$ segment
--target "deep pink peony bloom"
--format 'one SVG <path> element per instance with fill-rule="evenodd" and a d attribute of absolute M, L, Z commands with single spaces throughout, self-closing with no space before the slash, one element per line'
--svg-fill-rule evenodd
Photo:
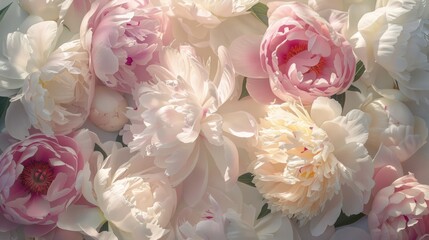
<path fill-rule="evenodd" d="M 326 20 L 308 6 L 300 3 L 273 2 L 268 4 L 269 27 L 263 36 L 242 36 L 235 40 L 231 46 L 232 55 L 237 72 L 247 77 L 247 89 L 250 95 L 261 103 L 268 103 L 274 101 L 287 101 L 292 98 L 301 100 L 304 105 L 311 104 L 313 100 L 320 96 L 328 97 L 345 91 L 351 85 L 355 71 L 356 62 L 351 47 L 344 37 L 337 33 Z"/>
<path fill-rule="evenodd" d="M 41 134 L 35 134 L 8 147 L 0 157 L 0 231 L 7 231 L 22 227 L 26 236 L 41 236 L 54 229 L 59 213 L 63 212 L 67 206 L 77 199 L 81 192 L 82 171 L 85 163 L 93 151 L 94 143 L 89 131 L 83 129 L 72 136 L 59 135 L 55 136 L 49 136 Z"/>
<path fill-rule="evenodd" d="M 92 5 L 90 10 L 85 16 L 82 22 L 80 33 L 84 48 L 88 50 L 90 55 L 90 64 L 96 76 L 107 86 L 123 92 L 130 93 L 136 83 L 144 82 L 149 80 L 146 70 L 146 66 L 157 62 L 157 53 L 162 45 L 169 42 L 171 40 L 168 34 L 169 22 L 167 17 L 160 7 L 153 6 L 149 1 L 135 0 L 97 0 Z"/>
<path fill-rule="evenodd" d="M 376 195 L 372 204 L 372 208 L 368 215 L 368 223 L 372 239 L 376 240 L 380 239 L 417 240 L 427 239 L 429 236 L 429 185 L 420 184 L 415 178 L 413 174 L 408 174 L 394 181 L 391 185 L 380 190 Z"/>

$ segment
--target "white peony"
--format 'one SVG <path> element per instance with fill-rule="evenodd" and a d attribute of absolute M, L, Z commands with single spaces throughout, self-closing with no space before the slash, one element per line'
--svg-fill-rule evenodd
<path fill-rule="evenodd" d="M 52 21 L 42 21 L 30 25 L 26 33 L 14 32 L 8 35 L 5 51 L 6 61 L 0 70 L 1 82 L 0 89 L 13 99 L 6 115 L 6 128 L 12 136 L 20 139 L 26 136 L 31 125 L 46 134 L 67 134 L 80 127 L 85 121 L 88 115 L 94 89 L 94 80 L 88 70 L 88 55 L 81 47 L 79 39 L 62 42 L 58 40 L 61 36 L 62 26 Z M 28 21 L 32 21 L 31 17 Z"/>
<path fill-rule="evenodd" d="M 428 57 L 429 11 L 429 6 L 425 0 L 391 0 L 387 1 L 378 1 L 375 10 L 365 14 L 358 20 L 357 31 L 350 39 L 358 58 L 363 61 L 369 77 L 367 83 L 374 86 L 380 94 L 391 94 L 391 89 L 399 89 L 402 95 L 416 102 L 424 101 L 429 102 L 428 92 L 429 88 L 429 61 Z"/>
<path fill-rule="evenodd" d="M 421 118 L 413 115 L 409 108 L 403 103 L 399 101 L 382 97 L 366 103 L 360 108 L 371 117 L 371 122 L 369 128 L 369 134 L 366 146 L 369 152 L 374 157 L 381 145 L 388 147 L 401 162 L 405 161 L 409 158 L 426 143 L 428 132 L 425 121 Z"/>
<path fill-rule="evenodd" d="M 300 239 L 295 231 L 293 223 L 286 217 L 278 213 L 269 214 L 260 219 L 256 219 L 264 202 L 262 197 L 254 188 L 246 185 L 240 184 L 228 191 L 224 191 L 210 187 L 202 200 L 194 207 L 186 207 L 179 210 L 176 216 L 175 223 L 176 236 L 178 240 L 192 239 L 197 240 L 209 239 L 224 240 L 287 240 Z"/>
<path fill-rule="evenodd" d="M 233 39 L 245 34 L 263 34 L 266 28 L 257 18 L 250 13 L 249 9 L 254 5 L 260 1 L 256 0 L 227 0 L 221 1 L 199 0 L 161 0 L 164 6 L 169 9 L 169 12 L 175 25 L 174 30 L 175 37 L 181 42 L 188 42 L 198 47 L 211 47 L 215 52 L 220 45 L 229 46 Z"/>
<path fill-rule="evenodd" d="M 209 173 L 208 162 L 213 160 L 225 183 L 230 184 L 237 180 L 239 169 L 237 148 L 233 141 L 235 137 L 247 139 L 255 136 L 256 130 L 256 120 L 247 112 L 234 108 L 237 102 L 230 99 L 234 91 L 235 81 L 235 73 L 225 48 L 219 48 L 219 62 L 215 76 L 210 76 L 210 66 L 200 62 L 189 46 L 182 46 L 179 51 L 168 47 L 163 49 L 160 54 L 160 65 L 152 65 L 147 69 L 157 83 L 154 85 L 144 84 L 134 92 L 134 96 L 137 106 L 137 110 L 130 110 L 127 114 L 132 124 L 125 126 L 124 140 L 133 151 L 141 151 L 154 158 L 157 166 L 162 167 L 170 178 L 174 187 L 183 182 L 184 200 L 191 205 L 197 202 L 203 196 L 208 180 Z"/>
<path fill-rule="evenodd" d="M 268 108 L 268 116 L 261 120 L 257 158 L 251 165 L 250 170 L 255 176 L 254 181 L 257 188 L 267 200 L 273 210 L 281 211 L 288 216 L 296 218 L 300 221 L 301 225 L 309 222 L 312 235 L 317 236 L 322 234 L 328 226 L 333 225 L 342 211 L 347 215 L 360 213 L 363 209 L 364 204 L 369 200 L 371 189 L 374 184 L 372 177 L 374 170 L 372 160 L 364 146 L 368 136 L 368 128 L 369 120 L 361 110 L 352 110 L 345 116 L 341 116 L 341 106 L 334 100 L 326 98 L 317 98 L 312 105 L 308 113 L 300 103 L 288 102 L 281 105 L 273 105 Z"/>

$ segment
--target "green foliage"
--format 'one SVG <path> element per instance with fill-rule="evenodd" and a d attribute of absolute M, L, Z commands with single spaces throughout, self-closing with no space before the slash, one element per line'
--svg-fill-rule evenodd
<path fill-rule="evenodd" d="M 334 226 L 337 227 L 339 227 L 351 224 L 357 221 L 366 215 L 362 213 L 355 215 L 346 216 L 342 211 Z"/>
<path fill-rule="evenodd" d="M 6 97 L 0 97 L 0 119 L 4 119 L 6 111 L 10 104 L 10 99 Z"/>
<path fill-rule="evenodd" d="M 239 100 L 247 96 L 249 96 L 249 94 L 246 87 L 247 80 L 246 76 L 243 81 L 242 86 L 241 94 L 239 98 Z"/>
<path fill-rule="evenodd" d="M 254 183 L 252 182 L 254 177 L 254 175 L 250 173 L 246 173 L 238 177 L 238 181 L 242 183 L 246 184 L 250 186 L 255 187 Z"/>
<path fill-rule="evenodd" d="M 106 159 L 108 155 L 106 153 L 98 144 L 95 144 L 94 149 L 94 151 L 97 151 L 101 153 L 103 157 L 103 159 Z"/>
<path fill-rule="evenodd" d="M 354 79 L 353 81 L 355 82 L 355 81 L 359 80 L 365 71 L 365 67 L 362 61 L 358 61 L 356 65 L 356 69 Z"/>
<path fill-rule="evenodd" d="M 267 26 L 268 26 L 268 19 L 267 14 L 268 8 L 265 4 L 261 3 L 257 3 L 257 4 L 253 6 L 250 10 L 257 18 Z"/>
<path fill-rule="evenodd" d="M 268 204 L 266 202 L 261 209 L 261 210 L 257 218 L 258 219 L 262 218 L 269 214 L 270 212 L 271 214 L 271 210 L 268 208 Z"/>
<path fill-rule="evenodd" d="M 7 11 L 11 5 L 12 3 L 6 6 L 6 7 L 1 10 L 0 11 L 0 22 L 2 20 Z"/>

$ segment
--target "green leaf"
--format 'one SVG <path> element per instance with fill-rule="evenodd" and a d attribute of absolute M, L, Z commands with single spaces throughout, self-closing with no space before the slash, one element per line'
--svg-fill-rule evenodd
<path fill-rule="evenodd" d="M 351 86 L 346 90 L 348 91 L 360 92 L 359 93 L 361 92 L 360 89 L 353 85 L 349 85 Z"/>
<path fill-rule="evenodd" d="M 254 183 L 252 181 L 254 177 L 254 175 L 250 173 L 246 173 L 238 177 L 238 181 L 253 187 L 255 187 Z"/>
<path fill-rule="evenodd" d="M 269 209 L 268 208 L 268 203 L 265 203 L 261 209 L 261 210 L 257 218 L 258 219 L 262 218 L 269 214 L 270 212 L 271 214 L 271 210 Z"/>
<path fill-rule="evenodd" d="M 126 147 L 126 143 L 125 145 L 123 141 L 123 136 L 118 134 L 115 140 L 117 142 L 121 143 L 123 147 Z"/>
<path fill-rule="evenodd" d="M 108 155 L 106 153 L 98 144 L 95 144 L 94 149 L 94 151 L 97 151 L 101 153 L 103 157 L 103 159 L 106 159 Z"/>
<path fill-rule="evenodd" d="M 354 82 L 360 79 L 360 78 L 363 74 L 365 71 L 365 67 L 362 61 L 358 61 L 356 65 L 356 70 L 354 78 Z"/>
<path fill-rule="evenodd" d="M 336 101 L 340 103 L 340 104 L 343 109 L 345 102 L 345 93 L 340 93 L 342 94 L 333 95 L 332 98 L 336 100 Z"/>
<path fill-rule="evenodd" d="M 268 19 L 267 15 L 268 7 L 264 4 L 262 3 L 258 3 L 254 5 L 250 10 L 257 18 L 267 26 L 268 26 Z"/>
<path fill-rule="evenodd" d="M 6 111 L 10 104 L 10 99 L 6 97 L 0 97 L 0 119 L 3 119 L 5 116 Z"/>
<path fill-rule="evenodd" d="M 240 96 L 239 99 L 239 100 L 247 96 L 249 96 L 249 94 L 246 87 L 247 79 L 247 77 L 245 77 L 243 81 L 242 87 L 242 91 Z"/>
<path fill-rule="evenodd" d="M 337 228 L 338 227 L 339 227 L 351 224 L 357 221 L 366 215 L 362 213 L 355 215 L 346 216 L 342 211 L 334 226 Z"/>
<path fill-rule="evenodd" d="M 8 9 L 11 5 L 13 3 L 10 3 L 10 4 L 6 6 L 6 7 L 1 10 L 0 11 L 0 22 L 2 20 Z"/>
<path fill-rule="evenodd" d="M 108 231 L 109 227 L 108 226 L 108 221 L 106 221 L 101 227 L 98 232 L 100 233 L 104 231 Z"/>

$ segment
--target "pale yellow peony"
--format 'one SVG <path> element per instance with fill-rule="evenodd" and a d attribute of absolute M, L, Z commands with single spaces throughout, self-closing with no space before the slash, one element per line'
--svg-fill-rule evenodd
<path fill-rule="evenodd" d="M 254 182 L 257 188 L 268 201 L 272 210 L 281 211 L 290 217 L 295 217 L 302 224 L 309 222 L 312 235 L 318 236 L 323 233 L 327 226 L 333 225 L 342 211 L 347 215 L 360 213 L 363 209 L 363 205 L 369 200 L 371 189 L 374 184 L 372 179 L 373 171 L 373 165 L 372 160 L 364 146 L 368 136 L 368 120 L 365 114 L 359 110 L 352 110 L 345 116 L 341 116 L 341 106 L 334 100 L 326 98 L 317 98 L 311 107 L 310 113 L 300 104 L 293 102 L 287 102 L 281 105 L 273 105 L 268 108 L 268 116 L 261 120 L 257 158 L 251 165 L 250 170 L 255 175 Z"/>

